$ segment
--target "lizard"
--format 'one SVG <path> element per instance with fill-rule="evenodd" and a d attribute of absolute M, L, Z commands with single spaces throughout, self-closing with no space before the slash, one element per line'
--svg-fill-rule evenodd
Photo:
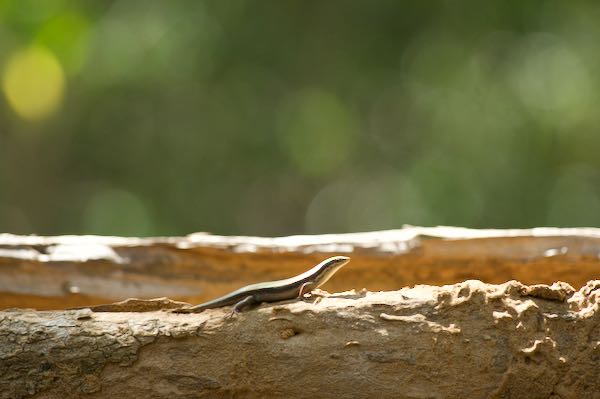
<path fill-rule="evenodd" d="M 333 256 L 321 262 L 309 270 L 297 276 L 286 279 L 259 283 L 248 285 L 225 295 L 210 301 L 186 308 L 177 309 L 173 312 L 180 313 L 197 313 L 210 309 L 233 305 L 232 314 L 240 312 L 243 308 L 264 302 L 274 302 L 297 298 L 302 298 L 304 294 L 309 292 L 319 287 L 329 280 L 333 274 L 350 261 L 350 258 L 345 256 Z"/>

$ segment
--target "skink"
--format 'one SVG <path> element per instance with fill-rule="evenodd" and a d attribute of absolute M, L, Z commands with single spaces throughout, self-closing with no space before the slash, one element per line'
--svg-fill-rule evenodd
<path fill-rule="evenodd" d="M 297 298 L 319 287 L 329 280 L 333 274 L 349 262 L 350 258 L 343 256 L 334 256 L 323 261 L 309 270 L 297 276 L 286 279 L 248 285 L 230 293 L 218 298 L 192 307 L 179 309 L 175 312 L 185 313 L 200 312 L 206 309 L 218 308 L 225 306 L 234 305 L 233 312 L 236 313 L 240 311 L 245 307 L 264 302 L 274 302 Z"/>

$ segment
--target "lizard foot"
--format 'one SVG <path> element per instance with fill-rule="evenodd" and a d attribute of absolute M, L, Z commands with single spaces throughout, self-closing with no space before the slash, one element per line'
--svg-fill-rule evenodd
<path fill-rule="evenodd" d="M 330 294 L 329 292 L 316 288 L 318 289 L 313 290 L 310 292 L 303 295 L 302 298 L 311 299 L 314 297 L 318 298 L 322 298 L 330 296 Z"/>
<path fill-rule="evenodd" d="M 312 302 L 313 304 L 317 304 L 324 298 L 330 296 L 330 295 L 327 291 L 319 290 L 321 289 L 316 289 L 308 293 L 302 295 L 301 299 L 306 302 Z"/>
<path fill-rule="evenodd" d="M 224 318 L 228 320 L 232 320 L 238 316 L 239 311 L 238 311 L 234 309 L 230 311 Z"/>

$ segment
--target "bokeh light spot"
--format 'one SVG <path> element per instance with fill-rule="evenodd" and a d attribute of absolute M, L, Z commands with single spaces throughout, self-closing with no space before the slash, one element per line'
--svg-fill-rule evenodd
<path fill-rule="evenodd" d="M 84 218 L 85 224 L 85 230 L 92 234 L 115 235 L 143 236 L 152 234 L 153 230 L 153 224 L 148 211 L 143 201 L 133 194 L 127 191 L 119 189 L 107 189 L 97 193 L 89 202 L 85 210 Z"/>
<path fill-rule="evenodd" d="M 321 90 L 311 89 L 298 93 L 286 101 L 280 119 L 280 140 L 284 149 L 297 168 L 305 174 L 316 176 L 328 174 L 348 160 L 356 143 L 357 121 L 352 112 L 332 94 Z"/>
<path fill-rule="evenodd" d="M 342 232 L 393 229 L 406 224 L 428 225 L 436 223 L 431 217 L 431 212 L 427 209 L 419 191 L 411 179 L 400 174 L 393 173 L 381 173 L 377 176 L 361 175 L 339 180 L 325 186 L 312 200 L 306 214 L 305 221 L 305 228 L 308 233 Z"/>
<path fill-rule="evenodd" d="M 61 103 L 64 91 L 65 82 L 63 69 L 53 53 L 42 47 L 36 46 L 18 52 L 12 55 L 8 60 L 3 74 L 2 87 L 9 104 L 20 117 L 27 119 L 38 119 L 46 117 L 55 111 Z"/>
<path fill-rule="evenodd" d="M 83 65 L 86 59 L 89 43 L 89 35 L 90 25 L 89 21 L 80 14 L 76 12 L 65 12 L 52 19 L 45 24 L 37 35 L 36 42 L 52 50 L 60 60 L 62 64 L 69 73 L 75 73 L 79 71 Z"/>
<path fill-rule="evenodd" d="M 525 105 L 540 109 L 565 112 L 580 109 L 586 105 L 590 98 L 590 93 L 591 82 L 585 66 L 578 55 L 565 43 L 556 36 L 549 34 L 536 34 L 526 39 L 515 55 L 512 80 L 517 93 Z"/>

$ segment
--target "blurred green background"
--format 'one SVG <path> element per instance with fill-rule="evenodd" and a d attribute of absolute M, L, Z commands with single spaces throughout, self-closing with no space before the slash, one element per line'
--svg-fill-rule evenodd
<path fill-rule="evenodd" d="M 600 226 L 600 73 L 600 4 L 591 2 L 527 1 L 456 2 L 344 1 L 140 1 L 0 0 L 0 231 L 16 233 L 63 234 L 179 235 L 202 230 L 222 234 L 277 235 L 399 228 L 403 224 L 481 227 Z"/>

